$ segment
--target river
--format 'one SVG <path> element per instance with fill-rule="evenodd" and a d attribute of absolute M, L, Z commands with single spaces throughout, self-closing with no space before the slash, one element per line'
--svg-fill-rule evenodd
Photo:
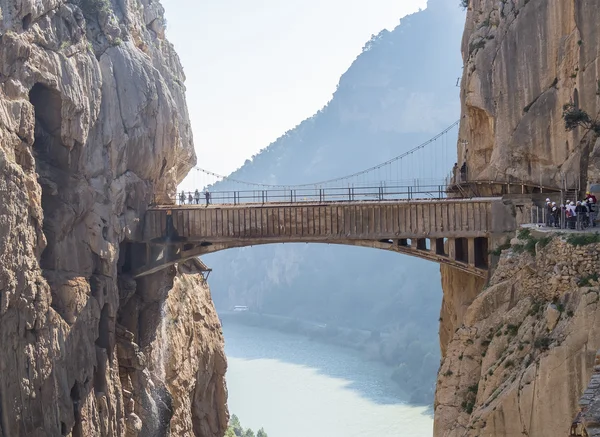
<path fill-rule="evenodd" d="M 223 325 L 229 367 L 227 373 L 230 412 L 238 416 L 243 426 L 256 430 L 263 426 L 270 437 L 431 437 L 433 428 L 433 419 L 425 407 L 415 407 L 404 403 L 405 395 L 389 380 L 390 369 L 378 363 L 363 360 L 358 353 L 343 348 L 311 341 L 304 337 L 240 325 L 229 321 Z"/>

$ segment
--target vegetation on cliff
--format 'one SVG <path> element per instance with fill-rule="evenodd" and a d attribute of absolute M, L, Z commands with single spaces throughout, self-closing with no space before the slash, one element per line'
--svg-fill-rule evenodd
<path fill-rule="evenodd" d="M 249 428 L 245 429 L 242 426 L 238 417 L 234 413 L 230 419 L 229 426 L 226 432 L 225 437 L 268 437 L 267 433 L 265 432 L 263 428 L 259 429 L 255 434 L 253 430 Z"/>

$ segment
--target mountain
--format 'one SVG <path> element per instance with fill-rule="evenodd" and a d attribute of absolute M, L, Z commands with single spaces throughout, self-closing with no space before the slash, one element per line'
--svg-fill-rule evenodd
<path fill-rule="evenodd" d="M 348 70 L 342 76 L 330 102 L 314 115 L 283 135 L 229 176 L 233 179 L 270 184 L 298 184 L 345 175 L 379 163 L 408 150 L 432 137 L 457 120 L 460 113 L 459 89 L 456 85 L 462 69 L 460 47 L 464 18 L 462 10 L 441 0 L 430 0 L 427 9 L 403 18 L 393 31 L 383 31 L 371 38 Z M 309 320 L 330 325 L 390 333 L 378 348 L 381 358 L 399 368 L 396 379 L 420 399 L 431 400 L 439 356 L 437 334 L 441 292 L 439 266 L 427 261 L 371 249 L 335 246 L 290 244 L 237 249 L 205 256 L 205 261 L 215 270 L 209 279 L 217 309 L 227 309 L 235 305 L 244 305 L 261 312 Z M 430 148 L 421 157 L 430 173 L 439 178 L 445 177 L 455 161 L 456 134 L 447 141 L 448 149 Z M 210 187 L 214 191 L 240 188 L 226 180 Z"/>

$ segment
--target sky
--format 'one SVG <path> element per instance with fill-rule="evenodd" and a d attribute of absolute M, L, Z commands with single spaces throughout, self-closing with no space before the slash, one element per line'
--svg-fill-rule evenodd
<path fill-rule="evenodd" d="M 219 174 L 230 174 L 249 158 L 317 111 L 329 101 L 341 76 L 359 54 L 370 37 L 384 29 L 391 30 L 398 25 L 401 17 L 425 8 L 427 0 L 161 0 L 166 12 L 168 38 L 174 45 L 181 59 L 186 77 L 187 99 L 199 166 Z"/>

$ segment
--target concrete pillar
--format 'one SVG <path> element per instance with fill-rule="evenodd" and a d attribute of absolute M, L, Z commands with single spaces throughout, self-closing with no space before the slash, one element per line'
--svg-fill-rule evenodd
<path fill-rule="evenodd" d="M 468 264 L 473 267 L 475 266 L 475 239 L 473 238 L 469 238 L 468 241 Z"/>
<path fill-rule="evenodd" d="M 456 242 L 454 238 L 450 238 L 447 240 L 448 246 L 448 257 L 453 260 L 456 260 Z"/>

